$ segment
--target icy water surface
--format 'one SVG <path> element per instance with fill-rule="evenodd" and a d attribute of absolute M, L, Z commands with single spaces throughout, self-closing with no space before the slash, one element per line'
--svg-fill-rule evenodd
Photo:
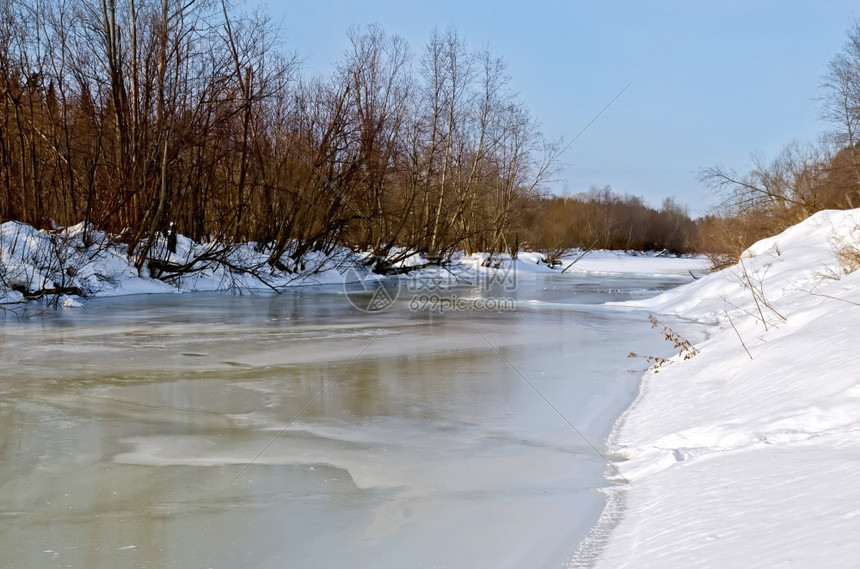
<path fill-rule="evenodd" d="M 306 288 L 278 295 L 234 296 L 204 294 L 132 297 L 91 301 L 87 306 L 0 324 L 0 566 L 8 568 L 65 567 L 93 569 L 154 567 L 211 568 L 562 568 L 601 511 L 606 464 L 589 443 L 600 448 L 614 421 L 635 395 L 641 362 L 626 358 L 629 351 L 665 355 L 670 351 L 643 314 L 598 305 L 678 284 L 678 279 L 550 275 L 520 278 L 514 312 L 426 312 L 410 310 L 407 295 L 383 313 L 367 314 L 352 308 L 339 288 Z"/>

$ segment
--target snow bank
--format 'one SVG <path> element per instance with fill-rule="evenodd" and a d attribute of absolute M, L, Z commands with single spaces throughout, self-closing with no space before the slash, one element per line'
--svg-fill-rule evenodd
<path fill-rule="evenodd" d="M 384 278 L 368 274 L 366 255 L 340 247 L 327 254 L 316 252 L 306 253 L 300 262 L 294 262 L 286 252 L 274 266 L 267 263 L 271 251 L 254 243 L 227 246 L 217 243 L 197 243 L 181 235 L 177 235 L 175 252 L 167 251 L 167 240 L 160 236 L 148 254 L 162 267 L 187 267 L 182 274 L 148 274 L 149 264 L 140 273 L 135 267 L 126 245 L 116 243 L 103 233 L 83 224 L 55 231 L 40 231 L 19 222 L 0 223 L 0 305 L 21 303 L 25 293 L 51 290 L 49 300 L 64 308 L 80 307 L 79 297 L 90 297 L 173 292 L 274 289 L 307 284 L 339 284 L 349 281 Z M 409 278 L 464 284 L 496 273 L 503 282 L 509 275 L 560 272 L 561 268 L 547 267 L 542 254 L 523 252 L 516 261 L 508 255 L 495 255 L 488 264 L 488 254 L 457 255 L 444 267 L 430 265 L 410 273 Z M 608 251 L 592 251 L 585 255 L 572 251 L 564 266 L 576 259 L 568 274 L 687 274 L 692 271 L 701 272 L 706 265 L 703 259 L 676 258 Z M 428 259 L 413 253 L 395 264 L 400 268 L 418 268 L 429 264 Z M 403 250 L 395 248 L 391 255 L 402 256 Z"/>
<path fill-rule="evenodd" d="M 561 267 L 555 268 L 556 273 L 566 269 L 566 274 L 617 275 L 633 274 L 647 276 L 653 276 L 701 274 L 708 268 L 708 260 L 703 257 L 675 257 L 663 253 L 602 250 L 597 250 L 584 253 L 577 251 L 572 251 L 563 259 Z M 543 262 L 543 254 L 526 252 L 518 255 L 525 273 L 532 265 Z"/>
<path fill-rule="evenodd" d="M 687 285 L 631 306 L 638 306 L 655 312 L 703 321 L 717 322 L 729 319 L 727 314 L 762 313 L 770 321 L 781 321 L 780 317 L 766 307 L 756 306 L 762 302 L 790 310 L 810 300 L 809 292 L 829 287 L 838 292 L 840 288 L 838 282 L 844 274 L 836 253 L 845 247 L 855 247 L 860 243 L 859 210 L 823 211 L 776 236 L 759 241 L 743 254 L 739 264 Z"/>
<path fill-rule="evenodd" d="M 150 258 L 172 267 L 187 265 L 189 270 L 179 276 L 165 274 L 159 279 L 148 273 L 148 266 L 140 273 L 135 267 L 126 245 L 116 243 L 103 233 L 81 224 L 58 231 L 40 231 L 19 222 L 0 223 L 0 303 L 16 303 L 22 301 L 25 292 L 62 289 L 56 298 L 58 306 L 77 307 L 81 304 L 74 298 L 154 293 L 279 288 L 291 285 L 343 282 L 346 267 L 360 265 L 359 257 L 342 247 L 329 254 L 309 253 L 297 265 L 285 253 L 278 268 L 266 264 L 270 251 L 253 243 L 227 247 L 217 243 L 197 243 L 181 235 L 177 236 L 176 252 L 168 252 L 165 238 L 157 239 L 150 252 Z"/>
<path fill-rule="evenodd" d="M 620 519 L 608 512 L 594 538 L 586 544 L 582 558 L 594 557 L 601 532 L 617 523 L 596 563 L 597 567 L 813 567 L 856 567 L 860 554 L 860 488 L 853 479 L 860 462 L 860 273 L 838 258 L 836 251 L 856 250 L 860 242 L 860 210 L 822 212 L 777 236 L 755 244 L 743 255 L 742 263 L 645 301 L 630 302 L 626 306 L 715 324 L 712 337 L 698 346 L 699 355 L 687 361 L 675 361 L 644 377 L 639 398 L 618 423 L 610 441 L 621 484 L 612 490 L 611 503 L 625 505 Z"/>

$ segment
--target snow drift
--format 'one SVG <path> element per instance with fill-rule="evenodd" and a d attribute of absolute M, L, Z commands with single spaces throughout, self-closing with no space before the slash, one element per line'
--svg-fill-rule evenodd
<path fill-rule="evenodd" d="M 758 242 L 747 251 L 737 265 L 647 300 L 624 303 L 625 307 L 715 324 L 711 338 L 697 346 L 700 354 L 686 362 L 678 359 L 644 376 L 638 399 L 619 422 L 610 441 L 621 483 L 611 491 L 610 504 L 623 505 L 623 515 L 610 508 L 592 539 L 584 544 L 584 557 L 593 557 L 608 526 L 616 525 L 597 560 L 597 567 L 808 567 L 823 563 L 828 567 L 855 567 L 860 556 L 860 488 L 853 479 L 860 465 L 860 271 L 856 270 L 860 240 L 860 210 L 822 212 L 774 237 Z"/>

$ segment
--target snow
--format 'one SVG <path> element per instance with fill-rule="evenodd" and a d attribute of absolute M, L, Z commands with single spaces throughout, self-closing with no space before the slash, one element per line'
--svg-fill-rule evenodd
<path fill-rule="evenodd" d="M 83 304 L 72 296 L 66 295 L 62 295 L 59 299 L 59 305 L 65 308 L 82 308 Z"/>
<path fill-rule="evenodd" d="M 656 253 L 650 253 L 604 250 L 587 251 L 584 255 L 579 250 L 569 252 L 562 260 L 562 266 L 551 270 L 544 262 L 544 255 L 536 252 L 521 252 L 518 256 L 517 273 L 524 274 L 535 272 L 560 272 L 564 269 L 568 274 L 613 275 L 628 275 L 661 276 L 674 274 L 688 276 L 690 272 L 698 275 L 707 269 L 708 261 L 702 257 L 679 257 Z M 477 255 L 472 258 L 484 259 L 484 255 Z"/>
<path fill-rule="evenodd" d="M 620 567 L 807 567 L 823 564 L 828 567 L 856 567 L 860 554 L 860 489 L 852 476 L 860 469 L 860 326 L 860 272 L 839 261 L 838 250 L 855 250 L 860 240 L 860 210 L 822 212 L 772 238 L 758 242 L 743 255 L 740 264 L 649 299 L 623 303 L 621 310 L 641 310 L 714 324 L 710 338 L 696 346 L 700 353 L 687 361 L 679 358 L 644 375 L 639 397 L 619 421 L 609 441 L 618 485 L 609 490 L 611 505 L 571 566 Z"/>
<path fill-rule="evenodd" d="M 197 243 L 182 235 L 177 235 L 176 252 L 168 252 L 165 238 L 159 237 L 150 250 L 150 258 L 174 265 L 186 265 L 191 268 L 180 276 L 149 275 L 148 265 L 138 272 L 127 246 L 82 223 L 62 230 L 42 231 L 18 222 L 0 223 L 0 305 L 19 304 L 25 299 L 20 289 L 31 292 L 62 287 L 79 290 L 82 298 L 143 294 L 212 291 L 266 290 L 313 284 L 333 284 L 384 277 L 368 274 L 366 254 L 339 247 L 327 254 L 319 252 L 307 253 L 298 264 L 286 253 L 280 257 L 280 269 L 267 264 L 270 250 L 255 243 L 226 246 L 218 243 Z M 570 251 L 564 264 L 570 274 L 641 275 L 686 275 L 691 272 L 702 272 L 706 266 L 704 258 L 683 258 L 610 251 Z M 409 277 L 461 284 L 488 274 L 523 274 L 561 272 L 561 268 L 547 266 L 542 253 L 522 252 L 516 260 L 507 255 L 495 255 L 486 268 L 489 254 L 454 255 L 452 262 L 443 267 L 431 266 L 409 273 Z M 399 267 L 412 268 L 428 264 L 427 259 L 415 252 L 395 264 Z M 63 308 L 80 308 L 80 298 L 72 294 L 64 294 L 56 298 L 56 306 Z M 390 254 L 401 258 L 404 250 L 396 248 Z M 227 262 L 203 259 L 224 257 Z"/>
<path fill-rule="evenodd" d="M 81 224 L 58 231 L 39 231 L 27 225 L 16 222 L 0 223 L 0 303 L 19 303 L 24 296 L 12 287 L 34 291 L 59 287 L 78 288 L 84 297 L 114 296 L 155 293 L 280 288 L 292 285 L 343 282 L 344 264 L 357 262 L 358 257 L 345 249 L 339 249 L 330 255 L 312 253 L 306 256 L 301 267 L 292 266 L 289 270 L 280 270 L 266 264 L 268 250 L 258 251 L 254 243 L 231 246 L 224 255 L 234 269 L 224 263 L 200 260 L 210 253 L 222 251 L 223 245 L 215 243 L 196 243 L 184 236 L 178 236 L 176 253 L 168 252 L 163 237 L 154 244 L 150 256 L 158 260 L 179 265 L 191 264 L 193 268 L 181 277 L 159 279 L 149 275 L 146 268 L 139 272 L 136 268 L 126 246 L 116 243 L 101 232 L 87 228 Z M 77 307 L 80 303 L 72 296 L 62 296 L 58 304 L 63 307 Z M 287 254 L 281 260 L 286 267 L 293 265 Z"/>

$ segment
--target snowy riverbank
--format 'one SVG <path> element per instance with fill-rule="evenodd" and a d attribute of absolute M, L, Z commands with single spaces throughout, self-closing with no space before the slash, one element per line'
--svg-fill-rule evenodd
<path fill-rule="evenodd" d="M 184 267 L 181 272 L 153 278 L 147 265 L 139 272 L 128 253 L 128 247 L 110 240 L 104 233 L 90 229 L 87 233 L 83 224 L 56 231 L 41 231 L 17 222 L 0 223 L 0 306 L 21 303 L 26 294 L 35 295 L 42 291 L 62 291 L 44 295 L 65 308 L 79 308 L 81 297 L 99 297 L 141 294 L 282 289 L 293 286 L 321 284 L 340 284 L 355 278 L 383 278 L 369 275 L 363 255 L 339 246 L 326 254 L 319 252 L 306 253 L 299 262 L 293 261 L 288 253 L 283 254 L 274 266 L 267 262 L 272 252 L 253 243 L 232 245 L 196 243 L 181 235 L 177 236 L 175 252 L 168 252 L 166 239 L 162 238 L 154 244 L 150 256 L 157 264 L 174 267 Z M 616 251 L 591 251 L 585 254 L 572 250 L 560 267 L 548 267 L 541 253 L 522 252 L 516 260 L 504 255 L 496 255 L 490 268 L 483 266 L 487 254 L 455 255 L 446 267 L 431 266 L 409 274 L 413 278 L 441 278 L 459 282 L 469 282 L 468 277 L 498 271 L 507 274 L 557 273 L 566 268 L 569 274 L 623 275 L 628 274 L 651 275 L 703 273 L 708 264 L 704 258 L 680 258 L 650 253 L 632 253 Z M 414 254 L 398 264 L 411 266 L 428 264 L 427 259 Z"/>
<path fill-rule="evenodd" d="M 598 568 L 715 567 L 855 567 L 860 554 L 860 487 L 853 481 L 860 463 L 860 272 L 860 210 L 822 212 L 777 236 L 751 246 L 738 265 L 647 300 L 625 303 L 625 307 L 715 324 L 711 338 L 697 346 L 700 353 L 688 361 L 674 361 L 644 376 L 639 398 L 618 423 L 610 442 L 620 484 L 610 491 L 610 506 L 573 567 L 595 562 Z"/>

